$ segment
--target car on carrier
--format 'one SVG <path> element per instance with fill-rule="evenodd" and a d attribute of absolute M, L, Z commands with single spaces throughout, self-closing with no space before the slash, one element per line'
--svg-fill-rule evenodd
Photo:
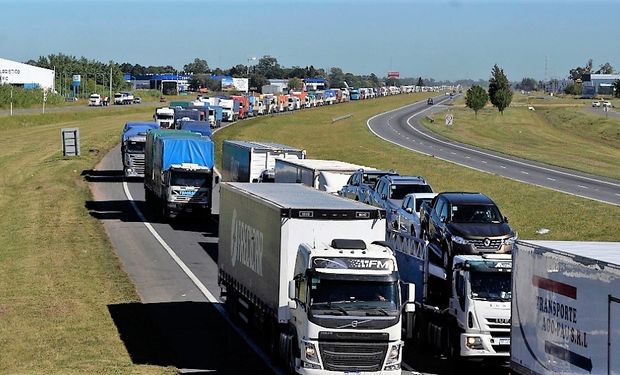
<path fill-rule="evenodd" d="M 405 196 L 410 193 L 433 193 L 432 188 L 422 176 L 415 176 L 385 175 L 378 180 L 373 190 L 370 194 L 369 204 L 381 208 L 385 210 L 388 224 L 388 228 L 399 230 L 393 226 L 398 213 L 398 209 L 402 206 L 402 202 Z"/>
<path fill-rule="evenodd" d="M 352 174 L 347 182 L 347 184 L 340 189 L 338 193 L 340 196 L 365 203 L 368 203 L 369 199 L 369 195 L 379 178 L 386 175 L 398 175 L 398 173 L 392 170 L 388 171 L 384 170 L 364 169 L 360 169 Z"/>
<path fill-rule="evenodd" d="M 509 226 L 507 217 L 503 216 L 497 205 L 488 197 L 482 193 L 462 192 L 441 192 L 431 202 L 422 204 L 420 214 L 422 238 L 427 239 L 429 243 L 441 249 L 444 266 L 448 266 L 454 255 L 461 254 L 475 254 L 494 253 L 501 254 L 510 253 L 517 238 L 516 232 Z"/>

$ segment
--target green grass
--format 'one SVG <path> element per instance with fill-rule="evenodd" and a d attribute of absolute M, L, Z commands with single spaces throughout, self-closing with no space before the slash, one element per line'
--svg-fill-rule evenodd
<path fill-rule="evenodd" d="M 578 240 L 620 241 L 620 207 L 605 204 L 525 184 L 490 174 L 475 171 L 400 148 L 377 138 L 367 129 L 366 120 L 375 114 L 423 99 L 422 94 L 411 94 L 303 111 L 284 116 L 262 117 L 244 122 L 216 133 L 215 138 L 220 151 L 223 139 L 259 140 L 277 142 L 306 149 L 309 158 L 334 159 L 380 168 L 393 168 L 404 174 L 422 175 L 430 182 L 436 191 L 480 191 L 494 199 L 509 218 L 512 226 L 518 231 L 520 238 L 535 239 Z M 352 118 L 334 123 L 330 119 L 352 112 Z M 551 229 L 547 235 L 538 235 L 535 231 L 541 228 Z"/>
<path fill-rule="evenodd" d="M 445 126 L 442 121 L 423 121 L 425 127 L 447 138 L 479 147 L 567 168 L 619 179 L 620 175 L 620 119 L 611 117 L 607 118 L 593 114 L 583 110 L 583 105 L 579 104 L 576 108 L 560 104 L 559 106 L 535 106 L 536 110 L 531 112 L 526 106 L 510 107 L 501 114 L 493 107 L 487 106 L 475 116 L 473 111 L 461 106 L 454 106 L 450 109 L 454 115 L 454 125 L 450 127 Z M 442 118 L 444 114 L 439 114 L 435 117 Z"/>
<path fill-rule="evenodd" d="M 133 364 L 110 316 L 107 305 L 139 301 L 133 286 L 120 266 L 100 222 L 89 215 L 84 203 L 92 199 L 87 185 L 80 175 L 81 171 L 92 168 L 103 155 L 117 143 L 124 122 L 135 119 L 149 119 L 151 110 L 133 107 L 143 113 L 131 114 L 125 110 L 93 113 L 41 115 L 5 118 L 0 126 L 0 169 L 0 211 L 0 321 L 0 373 L 72 374 L 171 373 L 171 369 L 151 366 L 137 366 Z M 66 159 L 60 155 L 60 128 L 75 126 L 80 128 L 82 157 Z"/>

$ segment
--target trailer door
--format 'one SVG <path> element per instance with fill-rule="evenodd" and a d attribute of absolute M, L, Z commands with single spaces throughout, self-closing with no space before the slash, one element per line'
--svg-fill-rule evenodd
<path fill-rule="evenodd" d="M 608 348 L 608 375 L 620 375 L 620 298 L 614 297 L 610 295 L 609 298 L 609 320 L 608 322 L 609 326 L 608 333 L 609 337 Z"/>

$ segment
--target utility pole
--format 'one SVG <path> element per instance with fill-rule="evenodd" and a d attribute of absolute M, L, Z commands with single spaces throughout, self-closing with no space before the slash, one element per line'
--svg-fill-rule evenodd
<path fill-rule="evenodd" d="M 14 115 L 13 114 L 13 86 L 11 83 L 10 98 L 10 116 Z"/>
<path fill-rule="evenodd" d="M 109 95 L 108 100 L 112 101 L 112 64 L 110 64 L 110 72 L 109 91 Z"/>

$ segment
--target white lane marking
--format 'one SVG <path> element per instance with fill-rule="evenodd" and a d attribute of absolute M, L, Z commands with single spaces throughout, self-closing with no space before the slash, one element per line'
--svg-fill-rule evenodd
<path fill-rule="evenodd" d="M 617 187 L 620 187 L 620 184 L 574 174 L 532 164 L 527 163 L 496 155 L 485 152 L 453 143 L 444 141 L 423 132 L 411 125 L 410 120 L 424 111 L 423 109 L 422 111 L 412 115 L 408 118 L 406 122 L 411 129 L 425 137 L 432 139 L 437 142 L 444 144 L 450 145 L 457 148 L 471 152 L 473 152 L 490 157 L 526 166 L 532 168 L 537 168 L 549 172 L 572 177 L 580 179 L 609 185 Z"/>
<path fill-rule="evenodd" d="M 616 196 L 620 196 L 620 193 L 615 193 Z"/>
<path fill-rule="evenodd" d="M 482 160 L 480 162 L 485 164 L 489 163 L 487 161 L 483 160 Z"/>
<path fill-rule="evenodd" d="M 579 185 L 577 186 L 585 189 L 589 189 L 589 187 L 581 185 Z"/>
<path fill-rule="evenodd" d="M 282 371 L 274 367 L 268 357 L 254 342 L 247 334 L 238 327 L 232 323 L 222 305 L 207 288 L 180 258 L 168 244 L 163 239 L 147 220 L 137 206 L 128 188 L 127 182 L 123 180 L 123 188 L 126 196 L 130 203 L 142 222 L 153 236 L 168 253 L 177 264 L 190 279 L 199 290 L 230 325 L 252 349 L 267 366 L 278 375 L 285 375 Z"/>
<path fill-rule="evenodd" d="M 452 155 L 457 155 L 457 153 L 455 152 L 451 152 Z"/>
<path fill-rule="evenodd" d="M 556 181 L 556 179 L 549 177 L 547 177 L 547 180 Z"/>
<path fill-rule="evenodd" d="M 500 165 L 500 168 L 504 169 L 508 168 L 506 166 L 502 165 Z"/>
<path fill-rule="evenodd" d="M 529 175 L 529 173 L 525 171 L 520 171 L 522 174 Z"/>
<path fill-rule="evenodd" d="M 367 120 L 367 128 L 377 137 L 387 142 L 404 148 L 411 151 L 460 166 L 488 174 L 495 174 L 495 173 L 477 168 L 469 165 L 451 160 L 400 144 L 384 137 L 375 132 L 370 123 L 374 118 L 396 111 L 405 109 L 422 102 L 417 102 L 409 105 L 374 115 Z M 502 177 L 515 181 L 546 189 L 586 199 L 616 206 L 620 206 L 620 204 L 574 193 L 524 180 L 521 180 L 513 177 L 503 176 Z M 407 121 L 408 125 L 413 129 L 417 131 L 409 122 L 411 118 L 412 118 L 429 109 L 427 108 L 409 117 Z M 470 155 L 465 158 L 471 159 Z M 421 140 L 420 145 L 424 144 Z"/>

